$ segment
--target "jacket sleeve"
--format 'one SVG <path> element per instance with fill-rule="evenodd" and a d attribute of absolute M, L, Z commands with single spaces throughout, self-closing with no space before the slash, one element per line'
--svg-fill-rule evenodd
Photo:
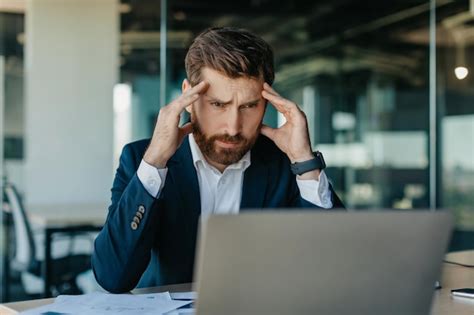
<path fill-rule="evenodd" d="M 151 251 L 155 238 L 158 207 L 154 206 L 157 201 L 145 190 L 136 173 L 136 158 L 138 154 L 134 154 L 132 145 L 126 145 L 122 152 L 111 191 L 112 195 L 107 219 L 103 228 L 95 240 L 92 258 L 92 268 L 97 282 L 106 290 L 113 293 L 121 293 L 129 291 L 135 287 L 148 264 L 151 256 Z"/>

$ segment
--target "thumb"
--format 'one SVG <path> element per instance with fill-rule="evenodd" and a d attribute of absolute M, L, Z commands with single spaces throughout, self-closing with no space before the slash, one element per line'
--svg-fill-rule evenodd
<path fill-rule="evenodd" d="M 269 138 L 273 141 L 275 141 L 275 137 L 276 129 L 274 128 L 272 128 L 266 125 L 262 125 L 260 132 L 265 136 Z"/>
<path fill-rule="evenodd" d="M 189 122 L 183 125 L 184 126 L 179 127 L 180 136 L 180 140 L 182 140 L 185 136 L 189 134 L 193 131 L 193 127 L 191 123 L 192 122 Z"/>

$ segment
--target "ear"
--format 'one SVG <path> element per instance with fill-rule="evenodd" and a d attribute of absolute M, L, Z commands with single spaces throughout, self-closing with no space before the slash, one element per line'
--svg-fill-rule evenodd
<path fill-rule="evenodd" d="M 182 93 L 186 92 L 188 89 L 192 88 L 192 87 L 189 81 L 185 78 L 182 83 Z"/>
<path fill-rule="evenodd" d="M 191 84 L 190 83 L 187 79 L 184 79 L 182 83 L 182 93 L 184 93 L 188 90 L 192 88 Z M 191 112 L 192 104 L 185 108 L 187 112 L 191 114 Z"/>

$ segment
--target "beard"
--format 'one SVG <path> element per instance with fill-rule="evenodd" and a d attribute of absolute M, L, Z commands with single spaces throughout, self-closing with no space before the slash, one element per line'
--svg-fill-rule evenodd
<path fill-rule="evenodd" d="M 256 141 L 259 133 L 258 131 L 251 139 L 245 137 L 239 133 L 239 134 L 232 136 L 225 134 L 220 134 L 209 136 L 203 133 L 202 129 L 194 114 L 191 117 L 191 123 L 193 127 L 193 135 L 196 142 L 204 156 L 208 159 L 219 164 L 228 166 L 237 162 L 252 148 Z M 234 148 L 223 148 L 216 145 L 216 141 L 220 141 L 237 144 L 239 145 Z"/>

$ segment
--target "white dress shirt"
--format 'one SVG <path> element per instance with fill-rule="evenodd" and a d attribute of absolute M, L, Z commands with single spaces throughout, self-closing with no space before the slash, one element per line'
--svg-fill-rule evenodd
<path fill-rule="evenodd" d="M 242 191 L 244 172 L 251 164 L 251 152 L 249 151 L 237 162 L 228 166 L 222 173 L 207 162 L 195 141 L 193 135 L 189 134 L 189 143 L 192 155 L 194 167 L 196 168 L 199 186 L 201 203 L 201 215 L 206 216 L 212 213 L 218 213 L 222 214 L 239 212 Z M 320 207 L 327 209 L 332 207 L 331 194 L 327 177 L 323 171 L 321 171 L 319 180 L 304 180 L 296 178 L 297 184 L 302 198 Z M 147 192 L 157 199 L 165 181 L 168 168 L 158 169 L 142 160 L 137 171 L 137 175 Z"/>

